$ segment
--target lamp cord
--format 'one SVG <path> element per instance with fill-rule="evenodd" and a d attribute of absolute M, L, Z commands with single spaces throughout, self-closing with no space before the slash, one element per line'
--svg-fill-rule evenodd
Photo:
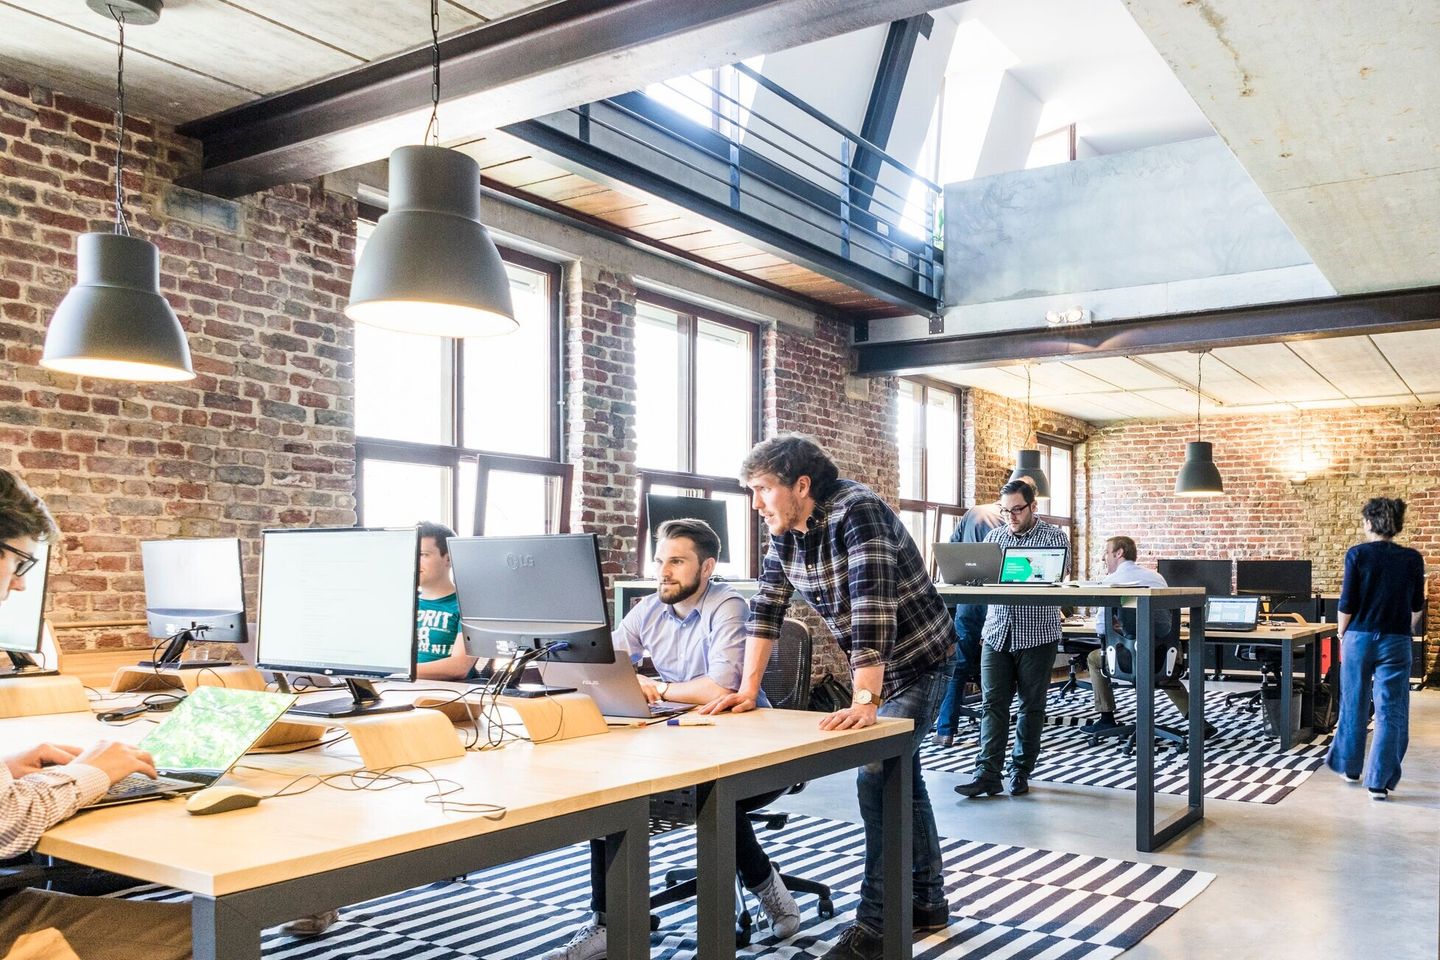
<path fill-rule="evenodd" d="M 1197 363 L 1197 383 L 1196 387 L 1197 401 L 1196 425 L 1197 435 L 1197 442 L 1201 441 L 1201 411 L 1203 379 L 1203 360 L 1206 352 L 1200 351 Z"/>
<path fill-rule="evenodd" d="M 438 114 L 440 91 L 439 5 L 438 0 L 431 0 L 430 9 L 430 22 L 432 37 L 432 81 L 431 90 L 432 110 L 426 130 L 424 139 L 438 146 L 440 141 Z"/>
<path fill-rule="evenodd" d="M 130 232 L 124 207 L 123 174 L 123 144 L 125 133 L 125 87 L 124 82 L 125 20 L 123 12 L 115 7 L 106 5 L 118 26 L 119 36 L 117 59 L 117 104 L 115 114 L 116 136 L 115 161 L 115 216 L 114 233 L 129 236 Z"/>
<path fill-rule="evenodd" d="M 1032 435 L 1036 433 L 1031 400 L 1031 366 L 1028 362 L 1025 366 L 1027 379 L 1027 403 L 1026 407 L 1027 423 L 1028 432 L 1025 439 L 1028 444 Z"/>

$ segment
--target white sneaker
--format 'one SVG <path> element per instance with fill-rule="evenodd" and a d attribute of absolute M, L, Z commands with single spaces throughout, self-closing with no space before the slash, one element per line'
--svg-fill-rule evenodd
<path fill-rule="evenodd" d="M 777 870 L 772 866 L 771 876 L 757 888 L 748 888 L 756 895 L 776 937 L 783 940 L 792 937 L 798 931 L 801 921 L 800 911 L 793 897 L 786 888 Z"/>
<path fill-rule="evenodd" d="M 607 956 L 607 931 L 604 925 L 592 920 L 577 930 L 570 940 L 562 947 L 544 954 L 542 960 L 598 960 Z"/>

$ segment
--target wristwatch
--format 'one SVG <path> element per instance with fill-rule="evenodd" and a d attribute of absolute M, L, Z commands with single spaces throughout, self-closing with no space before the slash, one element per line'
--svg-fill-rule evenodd
<path fill-rule="evenodd" d="M 853 695 L 852 703 L 856 705 L 871 705 L 877 708 L 883 703 L 883 699 L 878 695 L 867 689 L 856 688 Z"/>
<path fill-rule="evenodd" d="M 668 694 L 668 690 L 671 684 L 669 681 L 660 681 L 655 684 L 661 699 L 666 699 Z"/>

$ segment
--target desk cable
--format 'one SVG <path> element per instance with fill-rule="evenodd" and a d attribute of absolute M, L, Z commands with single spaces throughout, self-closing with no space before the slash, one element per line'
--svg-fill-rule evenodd
<path fill-rule="evenodd" d="M 434 786 L 435 792 L 425 798 L 425 803 L 438 805 L 443 812 L 476 815 L 491 821 L 503 820 L 509 809 L 503 805 L 484 802 L 448 799 L 465 790 L 464 785 L 454 780 L 437 777 L 433 771 L 417 764 L 400 764 L 376 771 L 362 770 L 329 774 L 305 774 L 290 781 L 272 793 L 262 795 L 262 800 L 302 795 L 322 786 L 347 792 L 378 791 L 404 786 Z M 425 777 L 412 779 L 396 775 L 394 771 L 408 769 L 420 771 Z"/>

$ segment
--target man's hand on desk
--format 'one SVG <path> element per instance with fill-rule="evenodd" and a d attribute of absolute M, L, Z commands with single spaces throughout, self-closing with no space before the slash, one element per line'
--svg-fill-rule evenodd
<path fill-rule="evenodd" d="M 699 709 L 698 713 L 708 715 L 726 712 L 742 713 L 755 709 L 757 705 L 758 691 L 752 693 L 742 690 L 713 699 Z"/>
<path fill-rule="evenodd" d="M 835 730 L 860 729 L 874 725 L 877 721 L 878 709 L 874 704 L 852 704 L 850 707 L 827 715 L 820 721 L 819 726 L 821 730 Z"/>
<path fill-rule="evenodd" d="M 81 754 L 80 748 L 68 745 L 48 743 L 43 743 L 25 752 L 6 757 L 4 761 L 13 778 L 17 779 L 38 772 L 44 767 L 68 764 Z"/>
<path fill-rule="evenodd" d="M 642 675 L 637 674 L 637 679 L 641 688 L 649 703 L 654 703 L 662 699 L 660 692 L 656 683 L 652 678 Z"/>
<path fill-rule="evenodd" d="M 153 779 L 157 776 L 153 758 L 150 754 L 129 744 L 101 740 L 73 758 L 74 762 L 83 763 L 101 770 L 113 783 L 133 773 L 141 773 Z"/>

